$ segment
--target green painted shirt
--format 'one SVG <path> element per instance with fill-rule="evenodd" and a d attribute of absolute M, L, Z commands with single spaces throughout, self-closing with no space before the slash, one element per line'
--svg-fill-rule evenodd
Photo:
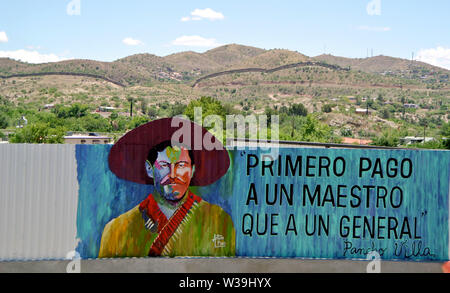
<path fill-rule="evenodd" d="M 231 217 L 221 208 L 203 200 L 199 203 L 195 203 L 184 218 L 162 251 L 161 256 L 167 256 L 171 257 L 182 256 L 195 256 L 210 257 L 226 256 L 231 257 L 235 256 L 235 231 Z M 130 257 L 147 257 L 149 253 L 150 249 L 158 234 L 146 228 L 143 216 L 138 205 L 136 207 L 112 220 L 105 227 L 102 236 L 99 254 L 99 258 Z"/>

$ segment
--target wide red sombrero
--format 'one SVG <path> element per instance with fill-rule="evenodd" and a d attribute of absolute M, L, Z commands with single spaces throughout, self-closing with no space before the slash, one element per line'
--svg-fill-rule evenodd
<path fill-rule="evenodd" d="M 120 178 L 130 181 L 142 184 L 153 184 L 153 179 L 148 176 L 146 171 L 145 164 L 149 151 L 154 147 L 163 142 L 171 140 L 172 135 L 182 127 L 171 127 L 172 119 L 176 119 L 190 124 L 191 144 L 187 143 L 184 137 L 181 143 L 189 147 L 193 152 L 195 168 L 194 176 L 191 181 L 191 186 L 204 186 L 212 184 L 226 173 L 230 165 L 230 161 L 228 153 L 219 141 L 221 148 L 218 150 L 206 150 L 203 146 L 201 150 L 194 150 L 194 138 L 198 140 L 204 138 L 207 133 L 213 137 L 213 143 L 216 138 L 204 128 L 192 122 L 178 118 L 165 118 L 150 122 L 131 131 L 121 138 L 111 149 L 108 159 L 110 170 Z M 201 138 L 194 137 L 194 133 L 198 136 L 201 132 Z"/>

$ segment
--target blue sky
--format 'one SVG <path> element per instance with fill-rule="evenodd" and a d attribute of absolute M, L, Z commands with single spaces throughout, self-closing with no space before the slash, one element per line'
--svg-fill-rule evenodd
<path fill-rule="evenodd" d="M 346 0 L 286 1 L 242 0 L 212 1 L 74 0 L 16 0 L 0 2 L 0 56 L 35 62 L 55 61 L 70 58 L 77 58 L 110 61 L 137 53 L 150 53 L 162 56 L 177 52 L 189 50 L 203 52 L 220 45 L 234 43 L 269 49 L 281 48 L 298 51 L 311 57 L 326 53 L 340 56 L 366 58 L 367 54 L 392 56 L 410 59 L 413 51 L 417 59 L 450 68 L 450 0 L 421 1 L 415 0 Z"/>

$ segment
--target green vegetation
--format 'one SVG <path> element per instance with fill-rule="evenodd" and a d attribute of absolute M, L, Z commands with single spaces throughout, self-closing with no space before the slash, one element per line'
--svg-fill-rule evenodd
<path fill-rule="evenodd" d="M 334 136 L 331 127 L 319 121 L 315 114 L 307 114 L 306 108 L 301 104 L 295 104 L 288 108 L 283 106 L 279 111 L 271 108 L 266 108 L 265 114 L 270 118 L 273 115 L 279 115 L 280 119 L 279 132 L 279 138 L 282 140 L 292 140 L 312 142 L 339 142 L 338 138 Z M 225 127 L 226 115 L 242 114 L 234 110 L 228 105 L 224 105 L 219 101 L 210 97 L 204 97 L 190 102 L 184 113 L 190 120 L 194 120 L 194 110 L 197 106 L 202 108 L 203 119 L 209 115 L 216 115 L 220 117 Z M 249 132 L 246 133 L 246 138 L 249 138 Z M 270 140 L 270 131 L 268 131 L 268 137 Z M 224 142 L 226 138 L 224 134 Z M 269 123 L 271 122 L 269 118 Z"/>
<path fill-rule="evenodd" d="M 303 104 L 299 103 L 297 104 L 293 104 L 290 108 L 288 112 L 290 115 L 297 116 L 303 116 L 303 117 L 307 116 L 308 112 L 306 108 Z"/>
<path fill-rule="evenodd" d="M 15 132 L 10 138 L 10 143 L 22 143 L 43 144 L 41 143 L 50 144 L 57 144 L 64 143 L 64 136 L 66 132 L 65 128 L 61 127 L 51 128 L 48 124 L 39 122 L 34 124 L 28 125 L 21 129 Z"/>
<path fill-rule="evenodd" d="M 332 106 L 330 104 L 326 104 L 322 106 L 322 112 L 327 113 L 331 113 L 332 111 Z"/>
<path fill-rule="evenodd" d="M 280 115 L 280 139 L 287 140 L 326 142 L 339 142 L 342 136 L 372 140 L 374 145 L 397 147 L 404 136 L 433 137 L 436 141 L 412 147 L 437 148 L 448 147 L 450 134 L 449 127 L 449 71 L 429 65 L 384 56 L 362 59 L 342 58 L 326 55 L 310 58 L 299 53 L 285 50 L 267 50 L 237 45 L 228 45 L 199 54 L 187 52 L 160 57 L 149 54 L 139 54 L 111 62 L 101 62 L 85 60 L 74 60 L 58 63 L 32 65 L 0 58 L 0 72 L 6 75 L 11 74 L 49 72 L 68 72 L 94 74 L 123 83 L 125 88 L 98 78 L 67 76 L 36 76 L 0 80 L 0 128 L 12 140 L 31 141 L 30 128 L 39 133 L 34 138 L 35 142 L 55 141 L 56 133 L 43 131 L 42 128 L 79 132 L 100 132 L 119 137 L 125 132 L 151 120 L 184 114 L 194 120 L 194 107 L 203 107 L 203 117 L 214 114 L 224 119 L 226 115 L 268 114 L 270 124 L 272 115 Z M 352 70 L 335 70 L 319 66 L 286 67 L 282 70 L 270 72 L 237 72 L 205 79 L 193 88 L 194 82 L 200 78 L 212 73 L 239 68 L 270 68 L 308 61 L 320 61 Z M 29 124 L 22 129 L 16 128 L 24 115 Z M 115 107 L 109 112 L 98 112 L 100 107 Z M 356 109 L 369 109 L 370 115 L 362 114 Z"/>
<path fill-rule="evenodd" d="M 4 114 L 0 114 L 0 129 L 4 129 L 8 127 L 9 126 L 8 117 Z"/>
<path fill-rule="evenodd" d="M 372 144 L 373 145 L 380 146 L 393 147 L 397 147 L 400 143 L 399 136 L 397 135 L 392 131 L 384 131 L 381 136 L 375 138 Z"/>

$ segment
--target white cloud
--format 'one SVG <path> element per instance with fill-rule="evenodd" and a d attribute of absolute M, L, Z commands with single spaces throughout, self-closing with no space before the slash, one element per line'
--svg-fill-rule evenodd
<path fill-rule="evenodd" d="M 416 60 L 424 62 L 432 65 L 441 67 L 450 70 L 450 48 L 446 48 L 439 46 L 437 48 L 423 49 L 419 51 Z"/>
<path fill-rule="evenodd" d="M 41 46 L 34 46 L 30 45 L 26 47 L 28 50 L 40 50 L 41 48 Z"/>
<path fill-rule="evenodd" d="M 195 10 L 191 12 L 191 16 L 182 17 L 180 20 L 184 22 L 192 20 L 197 20 L 207 19 L 212 21 L 217 20 L 222 20 L 225 18 L 223 14 L 215 11 L 210 8 L 205 8 L 207 9 L 195 9 Z"/>
<path fill-rule="evenodd" d="M 182 46 L 197 47 L 215 47 L 222 46 L 213 38 L 204 38 L 200 36 L 182 36 L 172 41 L 172 45 Z"/>
<path fill-rule="evenodd" d="M 369 26 L 363 25 L 365 26 L 360 26 L 356 29 L 364 31 L 379 32 L 384 32 L 391 31 L 391 28 L 389 27 L 379 27 Z"/>
<path fill-rule="evenodd" d="M 205 18 L 211 20 L 220 20 L 224 19 L 224 15 L 222 13 L 218 12 L 215 11 L 209 8 L 205 8 L 207 9 L 196 9 L 190 14 L 194 17 Z"/>
<path fill-rule="evenodd" d="M 132 46 L 142 45 L 143 43 L 139 40 L 128 37 L 124 39 L 123 40 L 122 42 L 127 45 Z"/>
<path fill-rule="evenodd" d="M 36 51 L 32 51 L 20 49 L 21 50 L 11 51 L 0 51 L 0 58 L 4 57 L 30 63 L 41 63 L 56 62 L 66 60 L 68 59 L 59 56 L 55 54 L 42 54 Z"/>
<path fill-rule="evenodd" d="M 8 38 L 6 32 L 2 31 L 0 31 L 0 43 L 4 43 L 8 42 Z"/>

